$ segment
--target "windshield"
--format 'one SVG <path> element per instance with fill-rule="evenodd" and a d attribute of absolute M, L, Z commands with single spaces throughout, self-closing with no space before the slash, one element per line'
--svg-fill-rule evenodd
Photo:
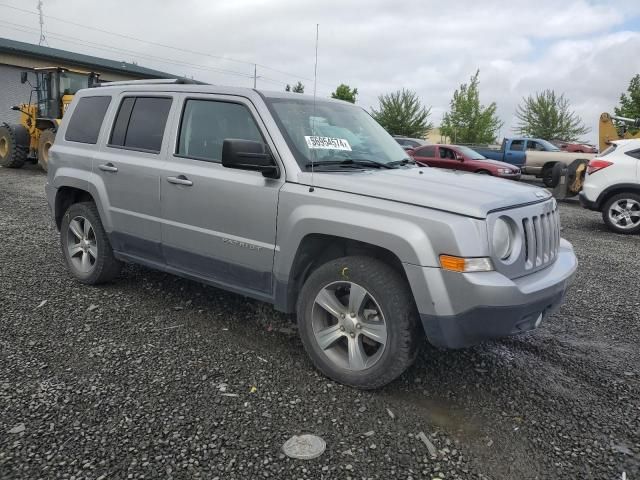
<path fill-rule="evenodd" d="M 485 157 L 474 150 L 468 147 L 464 146 L 459 146 L 455 147 L 459 150 L 459 152 L 468 157 L 471 159 L 478 160 L 486 160 L 486 158 Z"/>
<path fill-rule="evenodd" d="M 88 87 L 88 75 L 84 74 L 69 72 L 62 72 L 60 75 L 60 91 L 61 95 L 71 95 L 75 94 L 79 90 Z"/>
<path fill-rule="evenodd" d="M 537 143 L 544 146 L 544 149 L 547 151 L 561 151 L 560 149 L 551 143 L 545 140 L 536 140 Z"/>
<path fill-rule="evenodd" d="M 319 101 L 314 105 L 313 101 L 306 99 L 278 98 L 267 99 L 267 104 L 273 115 L 298 163 L 302 169 L 309 170 L 312 161 L 317 167 L 324 162 L 349 161 L 372 161 L 384 164 L 400 161 L 407 158 L 406 152 L 369 114 L 360 107 L 334 102 Z"/>

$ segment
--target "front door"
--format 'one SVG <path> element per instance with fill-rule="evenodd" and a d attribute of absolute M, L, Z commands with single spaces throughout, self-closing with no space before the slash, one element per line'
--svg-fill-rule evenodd
<path fill-rule="evenodd" d="M 229 169 L 221 165 L 222 142 L 228 138 L 242 139 L 265 142 L 265 128 L 251 103 L 239 97 L 185 95 L 177 128 L 173 152 L 169 152 L 160 183 L 161 195 L 163 252 L 168 266 L 235 290 L 259 296 L 270 296 L 272 289 L 272 271 L 276 237 L 276 222 L 278 195 L 285 179 L 267 179 L 260 172 Z M 273 145 L 268 146 L 275 153 Z"/>

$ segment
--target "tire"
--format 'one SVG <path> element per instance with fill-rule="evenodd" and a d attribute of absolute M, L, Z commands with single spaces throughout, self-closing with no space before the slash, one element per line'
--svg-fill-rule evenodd
<path fill-rule="evenodd" d="M 615 195 L 607 200 L 602 207 L 602 214 L 603 220 L 606 225 L 611 231 L 622 234 L 635 234 L 640 232 L 640 194 L 628 192 Z M 618 218 L 622 216 L 627 218 Z"/>
<path fill-rule="evenodd" d="M 79 282 L 90 285 L 94 285 L 111 281 L 119 274 L 122 264 L 114 257 L 112 249 L 106 233 L 102 225 L 97 208 L 93 202 L 84 202 L 71 205 L 64 214 L 61 224 L 60 237 L 62 252 L 69 271 Z M 86 243 L 82 242 L 86 239 Z"/>
<path fill-rule="evenodd" d="M 558 184 L 554 184 L 554 182 L 553 169 L 555 164 L 551 165 L 548 165 L 543 168 L 542 175 L 542 180 L 545 186 L 549 188 L 553 188 Z"/>
<path fill-rule="evenodd" d="M 46 172 L 48 169 L 49 154 L 49 150 L 53 144 L 55 140 L 56 132 L 54 129 L 47 129 L 40 132 L 38 143 L 38 148 L 37 153 L 38 163 L 42 169 Z"/>
<path fill-rule="evenodd" d="M 27 129 L 21 125 L 10 125 L 4 122 L 0 127 L 0 166 L 7 168 L 21 168 L 26 161 L 29 149 L 30 138 Z"/>
<path fill-rule="evenodd" d="M 340 383 L 362 389 L 374 389 L 386 385 L 401 375 L 414 361 L 424 337 L 419 327 L 417 310 L 408 285 L 399 273 L 388 265 L 371 257 L 351 256 L 330 261 L 313 271 L 305 282 L 298 298 L 297 313 L 299 332 L 305 349 L 315 366 L 326 376 Z M 349 313 L 348 300 L 351 296 L 359 307 L 354 309 L 355 317 Z M 332 305 L 335 316 L 316 302 Z M 322 348 L 322 331 L 332 333 L 324 336 L 327 341 Z M 349 358 L 349 351 L 361 353 Z M 356 298 L 363 298 L 362 302 L 357 302 Z"/>
<path fill-rule="evenodd" d="M 558 162 L 554 164 L 551 168 L 551 184 L 546 186 L 550 188 L 555 188 L 560 182 L 563 174 L 563 170 L 566 168 L 564 164 Z M 544 179 L 544 173 L 543 176 Z"/>

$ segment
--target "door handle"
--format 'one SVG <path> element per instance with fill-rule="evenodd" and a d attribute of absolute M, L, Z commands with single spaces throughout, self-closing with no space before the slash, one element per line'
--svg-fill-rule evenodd
<path fill-rule="evenodd" d="M 112 172 L 114 173 L 118 171 L 118 168 L 116 167 L 111 163 L 106 163 L 108 164 L 100 164 L 99 167 L 100 170 L 108 172 Z"/>
<path fill-rule="evenodd" d="M 184 175 L 180 175 L 176 177 L 167 177 L 167 181 L 170 183 L 179 185 L 188 186 L 192 186 L 193 182 L 185 177 Z"/>

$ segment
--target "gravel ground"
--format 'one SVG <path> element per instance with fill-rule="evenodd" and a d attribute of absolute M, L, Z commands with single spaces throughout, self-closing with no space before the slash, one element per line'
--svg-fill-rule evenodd
<path fill-rule="evenodd" d="M 562 203 L 563 235 L 574 243 L 581 265 L 566 305 L 533 334 L 488 343 L 461 351 L 442 351 L 426 346 L 415 366 L 394 383 L 376 392 L 360 392 L 326 380 L 313 369 L 289 320 L 265 304 L 137 266 L 128 266 L 116 283 L 98 288 L 79 285 L 66 273 L 43 193 L 44 175 L 34 168 L 0 171 L 0 479 L 72 478 L 103 479 L 138 478 L 274 478 L 531 479 L 564 478 L 601 479 L 640 478 L 640 298 L 639 291 L 640 237 L 619 236 L 606 231 L 598 214 L 580 209 L 575 203 Z M 288 460 L 280 448 L 292 434 L 316 433 L 327 441 L 326 453 L 313 461 Z M 433 457 L 418 435 L 421 431 L 437 449 Z"/>

